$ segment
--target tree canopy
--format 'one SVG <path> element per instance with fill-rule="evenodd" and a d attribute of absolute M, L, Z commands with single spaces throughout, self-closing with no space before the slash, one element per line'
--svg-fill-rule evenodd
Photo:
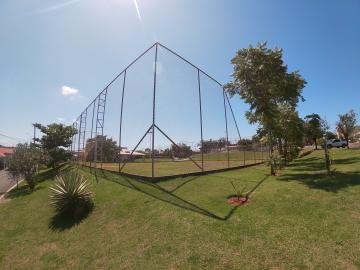
<path fill-rule="evenodd" d="M 355 110 L 351 110 L 345 114 L 339 115 L 339 120 L 337 123 L 337 130 L 342 137 L 346 140 L 348 145 L 347 146 L 349 149 L 349 140 L 353 134 L 354 130 L 355 131 L 357 119 L 356 120 L 356 115 L 354 111 Z"/>
<path fill-rule="evenodd" d="M 322 138 L 325 133 L 325 131 L 322 124 L 322 120 L 321 118 L 318 114 L 312 113 L 314 114 L 306 115 L 305 118 L 305 131 L 306 139 L 311 142 L 315 144 L 315 148 L 317 149 L 317 140 L 321 138 Z"/>
<path fill-rule="evenodd" d="M 68 160 L 71 156 L 70 152 L 66 151 L 66 148 L 72 144 L 72 138 L 77 132 L 77 130 L 71 126 L 66 126 L 62 124 L 53 123 L 46 126 L 42 125 L 38 123 L 33 124 L 33 126 L 38 129 L 44 134 L 41 138 L 37 138 L 36 141 L 41 148 L 47 152 L 50 157 L 48 165 L 53 166 L 53 167 L 57 165 L 61 162 Z"/>
<path fill-rule="evenodd" d="M 278 48 L 272 49 L 268 48 L 266 42 L 259 44 L 255 47 L 244 48 L 239 50 L 231 62 L 234 68 L 232 74 L 233 80 L 225 85 L 225 89 L 231 96 L 238 95 L 249 105 L 249 109 L 245 114 L 250 124 L 257 123 L 265 136 L 267 135 L 271 153 L 272 153 L 274 141 L 277 141 L 280 153 L 286 156 L 290 149 L 283 149 L 291 146 L 291 149 L 296 149 L 302 145 L 303 131 L 303 121 L 299 118 L 296 108 L 299 101 L 304 101 L 302 91 L 306 83 L 298 71 L 288 72 L 287 66 L 282 59 L 283 55 L 283 50 Z M 294 127 L 291 131 L 289 126 Z M 270 173 L 274 173 L 273 168 Z"/>

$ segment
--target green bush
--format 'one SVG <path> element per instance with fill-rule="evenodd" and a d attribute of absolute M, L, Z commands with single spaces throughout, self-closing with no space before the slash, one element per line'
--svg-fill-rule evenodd
<path fill-rule="evenodd" d="M 39 149 L 34 146 L 24 143 L 26 144 L 18 144 L 15 149 L 14 153 L 9 157 L 7 161 L 8 173 L 11 177 L 15 179 L 23 177 L 26 181 L 30 189 L 33 190 L 36 184 L 34 177 L 41 159 L 41 153 Z"/>
<path fill-rule="evenodd" d="M 50 188 L 50 192 L 49 196 L 50 200 L 50 205 L 55 208 L 56 212 L 77 215 L 93 207 L 93 194 L 89 188 L 90 184 L 82 175 L 75 171 L 70 171 L 60 175 L 56 177 L 54 185 Z"/>

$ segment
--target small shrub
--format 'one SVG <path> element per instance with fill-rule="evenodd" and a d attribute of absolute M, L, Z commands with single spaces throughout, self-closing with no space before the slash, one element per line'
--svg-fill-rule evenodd
<path fill-rule="evenodd" d="M 86 210 L 90 209 L 93 205 L 93 194 L 89 188 L 90 184 L 83 176 L 75 171 L 70 171 L 56 177 L 54 185 L 50 189 L 50 205 L 55 208 L 56 212 L 77 215 Z"/>

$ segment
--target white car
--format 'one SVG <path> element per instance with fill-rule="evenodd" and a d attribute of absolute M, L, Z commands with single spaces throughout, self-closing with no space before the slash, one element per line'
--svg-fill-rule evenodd
<path fill-rule="evenodd" d="M 327 146 L 328 148 L 335 147 L 339 148 L 340 147 L 345 148 L 347 146 L 347 142 L 345 140 L 335 139 L 331 139 L 333 140 L 328 140 L 327 142 Z"/>

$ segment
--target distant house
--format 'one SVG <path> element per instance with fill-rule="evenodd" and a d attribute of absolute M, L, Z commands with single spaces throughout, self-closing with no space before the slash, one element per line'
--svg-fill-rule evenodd
<path fill-rule="evenodd" d="M 123 160 L 133 160 L 139 158 L 145 157 L 145 154 L 140 152 L 134 151 L 132 154 L 132 150 L 130 150 L 126 148 L 122 148 L 119 153 L 120 159 Z"/>
<path fill-rule="evenodd" d="M 9 156 L 14 153 L 15 149 L 16 148 L 12 147 L 0 146 L 0 158 L 3 158 Z"/>
<path fill-rule="evenodd" d="M 0 170 L 4 169 L 6 166 L 5 162 L 5 158 L 9 156 L 14 153 L 15 149 L 14 147 L 9 147 L 1 146 L 0 144 Z"/>

